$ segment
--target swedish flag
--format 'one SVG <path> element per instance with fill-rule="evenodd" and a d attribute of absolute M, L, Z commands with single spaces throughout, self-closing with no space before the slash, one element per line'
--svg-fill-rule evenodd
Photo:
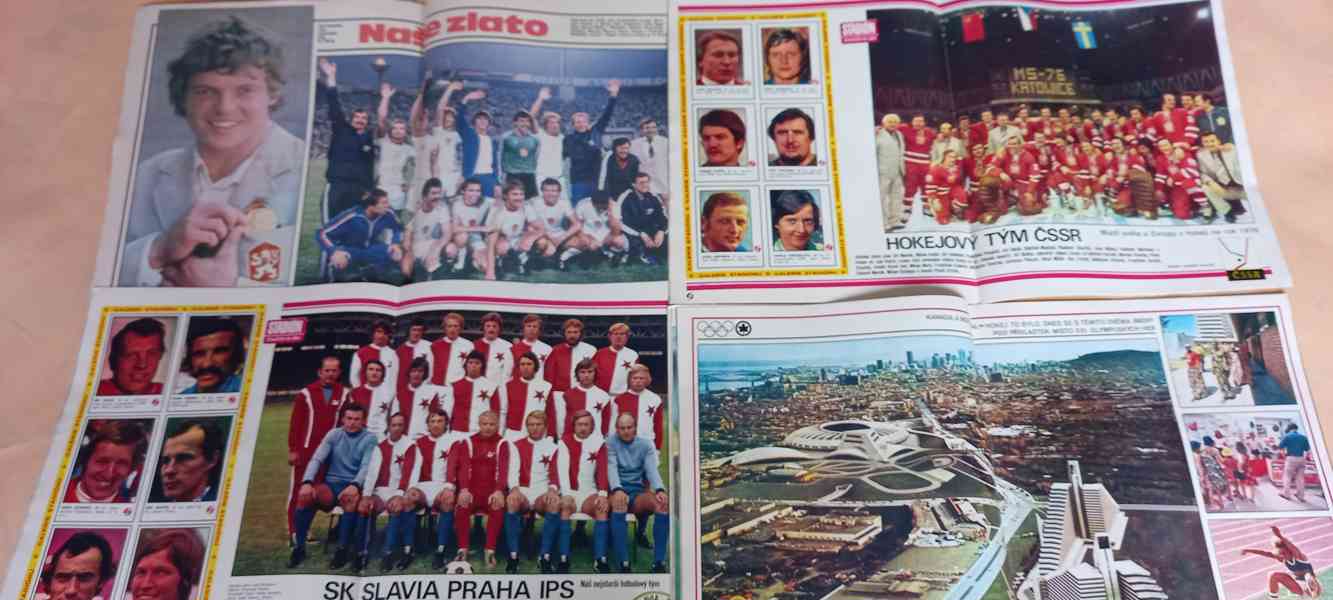
<path fill-rule="evenodd" d="M 1091 49 L 1096 49 L 1097 47 L 1095 35 L 1092 26 L 1088 21 L 1074 21 L 1072 25 L 1072 29 L 1078 48 L 1086 50 Z"/>

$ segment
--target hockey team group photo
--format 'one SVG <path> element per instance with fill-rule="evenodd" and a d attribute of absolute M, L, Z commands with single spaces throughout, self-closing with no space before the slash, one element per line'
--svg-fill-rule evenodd
<path fill-rule="evenodd" d="M 1206 1 L 1103 10 L 1052 10 L 1022 6 L 997 6 L 939 14 L 906 8 L 870 12 L 880 30 L 879 42 L 869 45 L 874 101 L 876 154 L 884 232 L 966 223 L 983 225 L 1051 222 L 1128 225 L 1197 225 L 1254 222 L 1236 142 L 1211 11 Z"/>

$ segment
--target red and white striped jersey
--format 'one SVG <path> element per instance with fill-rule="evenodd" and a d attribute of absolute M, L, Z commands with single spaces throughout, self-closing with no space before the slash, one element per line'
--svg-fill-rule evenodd
<path fill-rule="evenodd" d="M 526 437 L 526 416 L 534 411 L 545 411 L 552 393 L 551 384 L 541 379 L 525 380 L 515 377 L 499 387 L 500 397 L 501 428 L 503 436 L 512 442 Z"/>
<path fill-rule="evenodd" d="M 474 341 L 474 348 L 486 357 L 483 373 L 483 376 L 499 385 L 511 378 L 515 367 L 515 362 L 513 356 L 510 342 L 499 338 L 488 341 L 483 338 Z"/>
<path fill-rule="evenodd" d="M 575 368 L 582 360 L 592 358 L 596 351 L 594 347 L 584 342 L 580 342 L 575 346 L 571 346 L 567 343 L 563 342 L 554 346 L 547 358 L 543 372 L 544 378 L 551 383 L 555 390 L 561 392 L 569 389 L 577 383 Z"/>
<path fill-rule="evenodd" d="M 595 384 L 610 394 L 614 395 L 627 390 L 627 378 L 629 370 L 638 360 L 638 352 L 628 347 L 622 347 L 619 351 L 609 346 L 597 350 L 593 358 L 597 368 Z"/>
<path fill-rule="evenodd" d="M 433 369 L 434 356 L 431 352 L 431 343 L 423 339 L 415 343 L 405 340 L 397 347 L 397 352 L 399 364 L 398 383 L 403 386 L 408 382 L 411 362 L 418 357 L 424 357 L 427 362 L 426 382 L 430 380 Z"/>
<path fill-rule="evenodd" d="M 417 459 L 417 445 L 407 436 L 402 436 L 396 442 L 386 438 L 380 442 L 372 453 L 370 465 L 367 471 L 368 477 L 374 477 L 374 486 L 365 486 L 370 491 L 376 488 L 390 488 L 405 490 L 417 482 L 420 472 L 415 467 Z"/>
<path fill-rule="evenodd" d="M 511 353 L 513 357 L 513 363 L 515 367 L 513 370 L 513 378 L 519 377 L 517 366 L 519 358 L 524 354 L 531 351 L 537 358 L 537 370 L 535 376 L 536 379 L 544 379 L 544 367 L 547 357 L 552 353 L 552 347 L 539 339 L 530 342 L 522 339 L 516 339 L 511 345 Z"/>
<path fill-rule="evenodd" d="M 474 348 L 473 343 L 465 338 L 460 337 L 451 341 L 447 338 L 442 338 L 431 343 L 431 352 L 433 356 L 433 371 L 431 375 L 431 382 L 437 385 L 452 383 L 464 377 L 464 362 L 466 357 Z"/>
<path fill-rule="evenodd" d="M 352 386 L 356 387 L 365 384 L 365 366 L 372 360 L 379 360 L 385 367 L 384 381 L 392 387 L 397 385 L 399 368 L 398 356 L 397 351 L 388 346 L 364 345 L 353 354 L 351 368 L 349 375 Z"/>
<path fill-rule="evenodd" d="M 415 440 L 418 455 L 419 470 L 417 481 L 427 481 L 444 483 L 448 482 L 448 460 L 455 443 L 467 437 L 467 434 L 460 432 L 446 432 L 438 438 L 427 435 Z"/>
<path fill-rule="evenodd" d="M 452 383 L 452 402 L 444 409 L 450 416 L 449 430 L 473 433 L 479 432 L 479 416 L 489 410 L 500 412 L 498 388 L 495 383 L 485 378 L 474 379 L 466 377 Z"/>
<path fill-rule="evenodd" d="M 517 441 L 509 442 L 511 448 L 508 463 L 508 487 L 512 489 L 516 487 L 535 488 L 544 490 L 558 481 L 556 470 L 556 456 L 558 448 L 556 443 L 551 437 L 543 437 L 535 441 L 527 436 Z"/>
<path fill-rule="evenodd" d="M 553 393 L 547 409 L 548 431 L 552 437 L 559 438 L 573 431 L 573 415 L 583 410 L 590 411 L 594 422 L 593 432 L 606 436 L 606 420 L 609 414 L 611 398 L 606 392 L 595 386 L 586 389 L 576 385 L 567 391 Z"/>
<path fill-rule="evenodd" d="M 382 440 L 386 438 L 388 423 L 391 416 L 398 413 L 399 405 L 397 401 L 397 389 L 394 385 L 383 384 L 373 387 L 363 385 L 352 390 L 349 395 L 350 400 L 366 408 L 366 429 Z"/>
<path fill-rule="evenodd" d="M 637 427 L 636 436 L 651 440 L 660 451 L 664 439 L 665 409 L 664 403 L 660 396 L 651 390 L 646 389 L 637 394 L 631 391 L 627 391 L 615 397 L 610 423 L 610 427 L 614 428 L 616 419 L 623 413 L 629 413 L 635 416 Z"/>
<path fill-rule="evenodd" d="M 562 493 L 584 490 L 595 490 L 604 493 L 609 491 L 609 481 L 607 473 L 607 454 L 603 438 L 595 434 L 584 440 L 579 440 L 573 435 L 563 436 L 558 447 L 556 463 L 557 475 L 557 484 Z"/>
<path fill-rule="evenodd" d="M 415 389 L 409 385 L 405 385 L 400 388 L 398 395 L 398 411 L 407 418 L 407 437 L 414 440 L 427 434 L 428 430 L 428 418 L 430 413 L 435 410 L 445 410 L 452 405 L 452 388 L 428 383 L 424 383 Z"/>

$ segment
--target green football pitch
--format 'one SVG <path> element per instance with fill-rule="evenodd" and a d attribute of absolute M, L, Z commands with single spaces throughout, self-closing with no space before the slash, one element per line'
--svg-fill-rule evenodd
<path fill-rule="evenodd" d="M 286 530 L 286 504 L 290 480 L 290 468 L 286 462 L 286 436 L 292 404 L 283 402 L 267 404 L 262 412 L 259 436 L 253 454 L 253 464 L 244 505 L 233 570 L 233 575 L 327 574 L 332 551 L 324 542 L 331 519 L 325 512 L 317 514 L 311 533 L 307 560 L 296 569 L 287 569 L 286 564 L 290 551 Z M 434 532 L 424 532 L 420 532 L 417 559 L 406 571 L 393 573 L 420 574 L 434 573 L 430 566 L 434 543 Z M 588 540 L 581 542 L 576 532 L 571 565 L 572 573 L 592 573 L 591 540 L 592 524 L 586 526 Z M 496 569 L 487 569 L 481 557 L 482 542 L 479 529 L 473 528 L 471 564 L 475 573 L 503 573 L 504 561 L 500 561 Z M 648 573 L 651 566 L 652 550 L 640 547 L 631 549 L 634 573 Z M 378 553 L 386 517 L 381 515 L 372 549 L 375 559 L 365 571 L 366 575 L 378 575 Z M 538 573 L 536 561 L 524 558 L 520 566 L 520 573 Z M 667 481 L 669 451 L 665 443 L 659 468 Z M 542 525 L 542 519 L 538 517 L 532 537 L 534 543 Z M 652 540 L 652 526 L 649 518 L 648 539 Z"/>
<path fill-rule="evenodd" d="M 316 233 L 323 224 L 321 210 L 322 196 L 327 184 L 325 178 L 327 159 L 313 157 L 310 161 L 300 225 L 295 284 L 300 285 L 322 283 L 320 246 L 315 242 Z M 521 278 L 511 273 L 498 275 L 500 279 L 537 283 L 612 283 L 646 281 L 665 281 L 668 276 L 666 263 L 654 265 L 632 264 L 612 267 L 603 262 L 598 262 L 587 268 L 575 266 L 566 271 L 551 268 L 532 270 Z M 456 279 L 483 279 L 482 274 L 474 270 L 462 275 L 449 276 Z"/>

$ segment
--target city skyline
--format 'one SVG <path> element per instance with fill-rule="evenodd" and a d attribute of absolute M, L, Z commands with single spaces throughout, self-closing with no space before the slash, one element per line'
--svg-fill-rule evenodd
<path fill-rule="evenodd" d="M 916 362 L 928 361 L 932 355 L 956 355 L 960 350 L 969 352 L 974 363 L 981 365 L 1022 362 L 1067 361 L 1089 354 L 1113 351 L 1140 351 L 1157 353 L 1161 351 L 1157 341 L 1151 338 L 1112 340 L 1076 340 L 1053 342 L 1009 342 L 974 344 L 970 339 L 954 336 L 891 336 L 821 341 L 749 341 L 742 343 L 720 343 L 698 344 L 698 364 L 700 370 L 716 370 L 728 365 L 770 365 L 778 363 L 793 367 L 860 367 L 877 361 L 904 362 L 909 351 Z"/>

